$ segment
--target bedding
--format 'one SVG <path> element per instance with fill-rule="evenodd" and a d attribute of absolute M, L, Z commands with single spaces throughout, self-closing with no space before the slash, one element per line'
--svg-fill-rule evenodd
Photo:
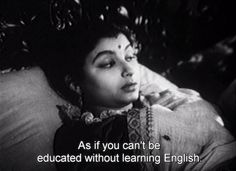
<path fill-rule="evenodd" d="M 47 155 L 45 154 L 53 155 L 53 141 L 56 130 L 63 124 L 58 112 L 56 105 L 62 105 L 68 103 L 60 97 L 52 90 L 44 73 L 40 67 L 32 67 L 34 68 L 0 74 L 0 171 L 16 170 L 28 171 L 36 170 L 52 171 L 56 169 L 54 163 L 43 163 L 37 162 L 37 157 L 40 155 Z M 159 92 L 168 89 L 178 90 L 178 87 L 161 76 L 142 65 L 140 65 L 141 75 L 141 90 L 147 90 L 149 85 L 154 85 L 156 91 Z"/>
<path fill-rule="evenodd" d="M 38 66 L 31 69 L 13 72 L 0 75 L 0 171 L 17 170 L 28 171 L 37 170 L 55 170 L 54 163 L 37 163 L 37 155 L 53 154 L 53 139 L 56 131 L 61 125 L 61 121 L 57 113 L 56 105 L 65 103 L 62 99 L 57 96 L 55 92 L 51 89 L 43 72 Z"/>

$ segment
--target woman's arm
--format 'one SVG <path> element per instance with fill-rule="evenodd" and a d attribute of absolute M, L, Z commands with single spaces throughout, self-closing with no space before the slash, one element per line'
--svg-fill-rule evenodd
<path fill-rule="evenodd" d="M 232 135 L 221 125 L 213 118 L 216 114 L 214 109 L 209 105 L 203 101 L 199 100 L 194 102 L 188 103 L 181 106 L 176 110 L 172 111 L 158 104 L 153 105 L 151 108 L 153 121 L 151 125 L 153 132 L 154 142 L 160 143 L 160 149 L 153 152 L 154 155 L 159 155 L 164 159 L 165 155 L 169 154 L 172 156 L 184 156 L 182 155 L 191 156 L 196 155 L 199 157 L 199 161 L 188 162 L 188 161 L 178 164 L 175 162 L 171 162 L 171 163 L 164 161 L 159 165 L 155 166 L 161 169 L 170 168 L 173 170 L 179 169 L 184 170 L 213 170 L 221 166 L 226 167 L 225 163 L 226 163 L 232 160 L 236 157 L 236 142 Z"/>
<path fill-rule="evenodd" d="M 151 105 L 158 104 L 167 108 L 173 111 L 178 109 L 180 106 L 188 103 L 200 101 L 206 105 L 210 108 L 215 111 L 214 119 L 219 123 L 222 125 L 224 125 L 223 121 L 218 112 L 214 106 L 208 102 L 202 99 L 199 93 L 194 90 L 190 89 L 183 88 L 179 88 L 174 84 L 172 83 L 162 76 L 152 71 L 146 67 L 140 64 L 141 76 L 141 85 L 140 89 L 141 99 L 142 102 L 147 105 Z"/>

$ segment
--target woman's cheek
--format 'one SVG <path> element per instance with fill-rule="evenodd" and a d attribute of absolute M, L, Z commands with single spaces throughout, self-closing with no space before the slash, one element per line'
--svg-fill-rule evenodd
<path fill-rule="evenodd" d="M 93 76 L 93 78 L 96 83 L 101 84 L 108 82 L 110 82 L 113 78 L 114 80 L 114 73 L 110 71 L 102 70 L 97 70 L 92 74 Z"/>

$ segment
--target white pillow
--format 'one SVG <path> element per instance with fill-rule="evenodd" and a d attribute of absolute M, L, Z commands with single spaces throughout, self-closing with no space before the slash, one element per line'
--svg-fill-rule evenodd
<path fill-rule="evenodd" d="M 55 132 L 62 124 L 57 111 L 56 105 L 65 103 L 62 99 L 58 97 L 54 91 L 49 86 L 44 74 L 40 68 L 35 67 L 28 70 L 24 70 L 16 72 L 12 72 L 4 74 L 0 74 L 0 169 L 5 171 L 10 170 L 27 170 L 31 171 L 34 170 L 55 170 L 55 167 L 53 163 L 37 163 L 37 155 L 53 154 L 53 141 Z"/>

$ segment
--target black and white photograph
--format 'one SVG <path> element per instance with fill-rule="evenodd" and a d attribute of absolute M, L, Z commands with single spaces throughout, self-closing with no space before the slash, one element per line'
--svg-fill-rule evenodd
<path fill-rule="evenodd" d="M 0 171 L 175 171 L 234 171 L 236 167 L 236 100 L 236 5 L 235 0 L 81 0 L 0 0 Z"/>

